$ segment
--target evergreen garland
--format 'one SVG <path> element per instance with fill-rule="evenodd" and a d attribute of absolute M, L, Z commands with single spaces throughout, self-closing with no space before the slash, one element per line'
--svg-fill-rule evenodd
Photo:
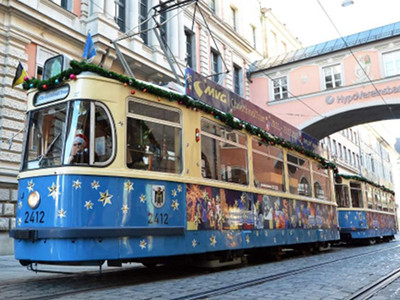
<path fill-rule="evenodd" d="M 333 170 L 335 174 L 339 173 L 336 165 L 310 150 L 275 136 L 245 121 L 240 120 L 229 113 L 224 113 L 205 103 L 193 99 L 186 95 L 159 88 L 151 84 L 146 83 L 130 77 L 107 70 L 96 65 L 84 62 L 70 61 L 71 68 L 65 70 L 58 75 L 46 80 L 41 80 L 34 78 L 24 78 L 23 88 L 26 90 L 33 88 L 43 91 L 52 89 L 62 85 L 65 80 L 75 80 L 77 75 L 83 72 L 87 71 L 95 73 L 101 76 L 119 81 L 125 85 L 134 88 L 145 93 L 148 92 L 157 96 L 173 101 L 177 101 L 179 104 L 195 110 L 201 110 L 212 115 L 217 119 L 234 129 L 240 130 L 244 129 L 251 134 L 260 137 L 263 143 L 271 145 L 279 145 L 283 147 L 300 153 L 319 162 L 324 168 Z M 136 92 L 132 89 L 131 94 Z"/>
<path fill-rule="evenodd" d="M 387 188 L 383 185 L 380 185 L 367 179 L 364 177 L 356 175 L 351 175 L 339 174 L 335 174 L 336 178 L 343 178 L 349 180 L 354 180 L 362 182 L 367 183 L 376 187 L 384 191 L 393 194 L 391 195 L 395 195 L 395 193 L 394 191 Z"/>

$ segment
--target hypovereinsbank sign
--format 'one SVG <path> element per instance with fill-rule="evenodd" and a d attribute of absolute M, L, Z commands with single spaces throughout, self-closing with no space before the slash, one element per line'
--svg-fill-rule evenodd
<path fill-rule="evenodd" d="M 374 89 L 365 92 L 363 91 L 354 92 L 348 95 L 339 95 L 335 96 L 329 95 L 325 98 L 326 103 L 329 105 L 336 103 L 337 104 L 349 104 L 355 101 L 378 97 L 381 95 L 388 95 L 398 93 L 400 93 L 400 85 L 398 86 L 388 87 L 381 89 Z"/>

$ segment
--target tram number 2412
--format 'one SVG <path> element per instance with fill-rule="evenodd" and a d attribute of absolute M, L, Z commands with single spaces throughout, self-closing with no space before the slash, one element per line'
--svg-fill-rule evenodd
<path fill-rule="evenodd" d="M 148 213 L 148 224 L 163 224 L 167 225 L 168 223 L 169 215 L 166 213 L 158 213 L 152 214 L 154 213 Z"/>
<path fill-rule="evenodd" d="M 33 211 L 31 212 L 25 212 L 24 224 L 25 223 L 44 223 L 45 212 L 43 211 Z"/>

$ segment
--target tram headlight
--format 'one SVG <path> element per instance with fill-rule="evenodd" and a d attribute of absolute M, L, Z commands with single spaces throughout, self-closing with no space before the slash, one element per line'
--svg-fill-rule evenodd
<path fill-rule="evenodd" d="M 34 191 L 30 193 L 28 197 L 28 205 L 33 209 L 35 209 L 39 206 L 40 202 L 40 194 L 36 191 Z"/>

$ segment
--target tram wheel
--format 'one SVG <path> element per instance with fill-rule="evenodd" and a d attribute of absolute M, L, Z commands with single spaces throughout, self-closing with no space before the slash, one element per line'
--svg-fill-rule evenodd
<path fill-rule="evenodd" d="M 155 268 L 157 265 L 157 263 L 153 263 L 147 262 L 145 263 L 141 263 L 147 268 Z"/>
<path fill-rule="evenodd" d="M 31 261 L 25 260 L 19 260 L 19 263 L 23 266 L 27 266 L 31 264 Z"/>

